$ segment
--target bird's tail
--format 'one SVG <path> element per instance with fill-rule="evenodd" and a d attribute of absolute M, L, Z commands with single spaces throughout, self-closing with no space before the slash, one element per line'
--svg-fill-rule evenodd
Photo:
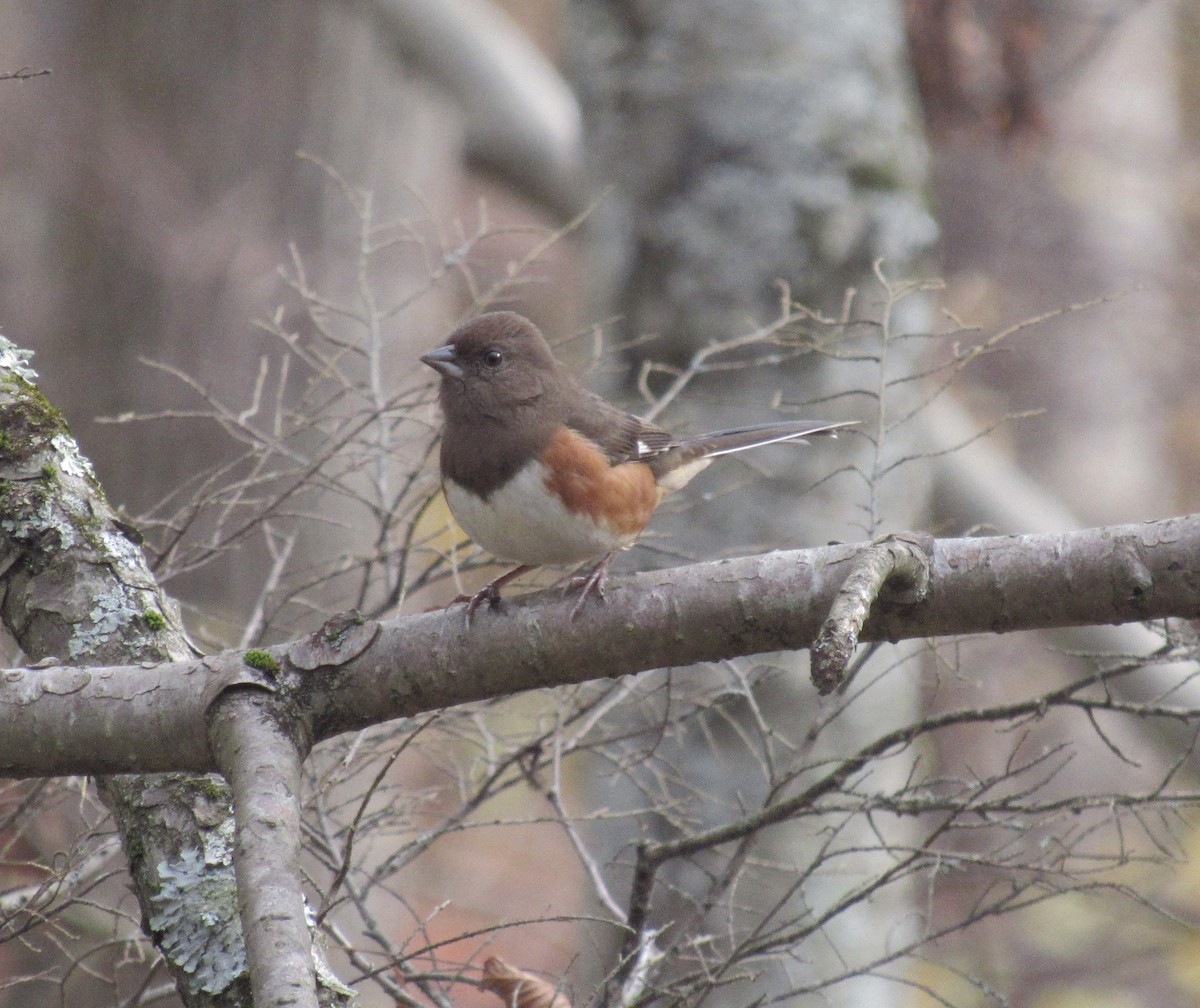
<path fill-rule="evenodd" d="M 722 430 L 680 440 L 648 463 L 653 471 L 659 484 L 667 490 L 676 490 L 682 487 L 714 458 L 769 444 L 791 442 L 804 443 L 808 437 L 835 436 L 838 430 L 854 425 L 854 422 L 800 421 L 780 421 Z"/>

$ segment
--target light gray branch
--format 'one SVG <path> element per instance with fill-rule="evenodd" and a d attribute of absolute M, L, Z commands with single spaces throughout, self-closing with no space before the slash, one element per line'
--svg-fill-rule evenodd
<path fill-rule="evenodd" d="M 310 725 L 313 741 L 401 717 L 531 689 L 569 684 L 659 668 L 811 646 L 862 546 L 836 545 L 808 550 L 779 552 L 639 574 L 612 582 L 603 600 L 592 600 L 571 620 L 575 599 L 556 590 L 503 602 L 502 612 L 481 612 L 467 629 L 462 606 L 376 623 L 340 618 L 307 639 L 270 650 L 282 667 L 272 684 L 282 713 Z M 1042 535 L 940 540 L 933 542 L 928 592 L 917 602 L 880 600 L 862 628 L 861 641 L 877 641 L 1200 616 L 1200 514 L 1161 521 Z M 97 768 L 207 771 L 215 767 L 202 727 L 212 700 L 212 680 L 236 684 L 249 672 L 238 653 L 186 662 L 78 670 L 55 668 L 11 670 L 0 683 L 0 708 L 40 707 L 38 719 L 14 715 L 0 738 L 0 772 L 10 776 L 85 773 Z M 181 705 L 171 715 L 148 719 L 133 698 L 161 690 L 160 701 Z M 49 751 L 35 736 L 55 724 L 59 742 Z"/>
<path fill-rule="evenodd" d="M 829 613 L 811 649 L 811 678 L 819 693 L 826 696 L 843 683 L 866 620 L 885 587 L 891 590 L 893 600 L 914 603 L 922 598 L 929 586 L 929 558 L 927 551 L 932 552 L 933 537 L 927 536 L 911 536 L 888 536 L 864 548 L 855 559 L 854 566 L 839 590 Z"/>
<path fill-rule="evenodd" d="M 216 762 L 233 791 L 237 835 L 234 858 L 241 921 L 255 1005 L 261 1008 L 318 1008 L 312 942 L 303 904 L 300 870 L 301 839 L 299 794 L 302 761 L 308 750 L 293 738 L 292 726 L 282 722 L 268 704 L 269 696 L 265 691 L 244 688 L 227 691 L 213 712 L 208 729 Z"/>

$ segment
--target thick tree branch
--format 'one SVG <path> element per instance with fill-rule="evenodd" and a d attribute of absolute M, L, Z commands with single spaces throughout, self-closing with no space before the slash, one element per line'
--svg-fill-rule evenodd
<path fill-rule="evenodd" d="M 116 518 L 62 418 L 36 388 L 27 353 L 0 338 L 0 616 L 21 647 L 35 660 L 67 660 L 71 670 L 45 668 L 49 678 L 10 675 L 9 717 L 38 731 L 22 735 L 46 762 L 76 746 L 112 754 L 125 746 L 140 748 L 144 729 L 163 747 L 200 750 L 205 766 L 216 769 L 206 740 L 193 719 L 198 707 L 173 700 L 207 675 L 193 665 L 192 683 L 111 675 L 106 667 L 117 661 L 140 661 L 142 672 L 181 666 L 148 664 L 193 656 L 172 601 L 158 589 L 133 531 Z M 96 787 L 114 817 L 129 860 L 131 879 L 150 934 L 165 960 L 185 1003 L 191 1007 L 246 1004 L 250 993 L 227 826 L 233 816 L 228 788 L 218 777 L 144 774 L 99 777 Z M 36 702 L 49 695 L 60 699 L 96 690 L 108 696 L 99 706 L 142 715 L 107 727 L 89 715 L 77 734 L 56 719 L 60 713 Z M 233 680 L 217 673 L 205 711 L 236 682 L 258 682 L 258 674 L 240 663 L 225 665 Z M 349 991 L 323 973 L 322 994 L 330 1004 L 345 1002 Z M 136 772 L 154 764 L 104 758 L 94 766 Z M 169 758 L 154 763 L 178 766 Z"/>
<path fill-rule="evenodd" d="M 233 792 L 237 832 L 234 856 L 240 914 L 255 1005 L 318 1008 L 311 936 L 305 915 L 300 872 L 301 837 L 299 800 L 301 767 L 308 748 L 293 737 L 292 726 L 281 722 L 269 705 L 267 692 L 246 688 L 227 691 L 214 711 L 209 728 L 214 756 Z"/>
<path fill-rule="evenodd" d="M 773 553 L 646 573 L 614 581 L 602 601 L 590 602 L 572 622 L 574 599 L 553 591 L 505 602 L 502 612 L 480 614 L 467 630 L 462 606 L 379 623 L 338 619 L 312 637 L 270 650 L 282 667 L 272 683 L 280 709 L 308 724 L 314 741 L 399 717 L 526 690 L 759 653 L 806 648 L 813 642 L 862 546 L 838 545 L 815 549 Z M 880 600 L 861 630 L 862 642 L 1200 616 L 1200 515 L 1060 534 L 944 540 L 934 542 L 928 591 L 914 603 Z M 0 773 L 17 776 L 145 769 L 211 770 L 215 765 L 203 729 L 216 681 L 235 684 L 250 673 L 239 654 L 229 654 L 147 668 L 139 665 L 87 670 L 44 668 L 9 671 L 0 684 L 0 707 L 23 708 L 0 738 Z M 148 718 L 135 699 L 161 690 L 160 699 L 181 706 L 168 717 Z M 33 729 L 28 707 L 38 706 L 38 729 L 54 724 L 58 742 L 49 752 Z"/>

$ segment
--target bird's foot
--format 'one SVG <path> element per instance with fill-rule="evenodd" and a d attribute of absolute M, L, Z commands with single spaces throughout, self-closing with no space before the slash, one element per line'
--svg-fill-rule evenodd
<path fill-rule="evenodd" d="M 490 582 L 481 589 L 472 595 L 458 595 L 450 605 L 466 602 L 466 624 L 468 628 L 476 611 L 483 603 L 487 601 L 489 609 L 496 610 L 501 602 L 500 589 L 510 581 L 533 569 L 535 565 L 521 565 Z"/>
<path fill-rule="evenodd" d="M 456 597 L 451 604 L 452 605 L 466 602 L 466 622 L 468 627 L 478 607 L 486 601 L 490 609 L 498 609 L 500 601 L 500 593 L 494 582 L 488 584 L 478 592 L 470 595 L 463 594 Z"/>
<path fill-rule="evenodd" d="M 572 578 L 568 584 L 568 589 L 581 588 L 580 595 L 572 609 L 570 616 L 571 622 L 576 618 L 589 594 L 594 593 L 604 599 L 604 586 L 607 581 L 609 565 L 615 553 L 609 553 L 598 562 L 589 574 Z"/>

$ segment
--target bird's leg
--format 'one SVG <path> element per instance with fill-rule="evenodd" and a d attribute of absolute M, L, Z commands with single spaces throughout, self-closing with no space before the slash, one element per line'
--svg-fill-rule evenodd
<path fill-rule="evenodd" d="M 604 586 L 607 579 L 609 564 L 618 551 L 614 551 L 607 554 L 599 561 L 588 575 L 572 578 L 569 584 L 569 588 L 581 587 L 581 593 L 572 610 L 570 616 L 571 621 L 575 619 L 589 594 L 594 590 L 602 599 L 604 595 Z"/>
<path fill-rule="evenodd" d="M 451 604 L 462 602 L 467 602 L 466 619 L 468 626 L 472 617 L 481 604 L 486 601 L 491 609 L 496 609 L 500 601 L 500 589 L 512 580 L 534 569 L 538 565 L 522 565 L 493 580 L 473 595 L 460 595 Z"/>

